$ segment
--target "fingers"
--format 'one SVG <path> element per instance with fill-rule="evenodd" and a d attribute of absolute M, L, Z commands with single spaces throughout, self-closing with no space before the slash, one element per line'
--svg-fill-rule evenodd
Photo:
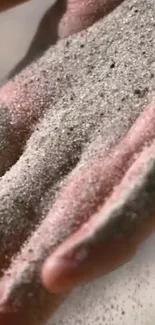
<path fill-rule="evenodd" d="M 0 0 L 0 12 L 5 10 L 10 9 L 10 8 L 25 2 L 30 0 Z"/>
<path fill-rule="evenodd" d="M 0 140 L 1 145 L 0 150 L 0 157 L 1 161 L 0 170 L 0 177 L 16 162 L 20 155 L 34 123 L 38 120 L 43 111 L 42 103 L 46 97 L 45 101 L 47 101 L 47 97 L 42 90 L 41 84 L 47 83 L 42 72 L 38 78 L 38 73 L 32 69 L 30 75 L 27 70 L 13 81 L 11 81 L 0 90 L 0 108 L 1 120 L 0 131 L 1 129 Z M 18 72 L 29 62 L 36 56 L 36 53 L 40 53 L 40 50 L 46 49 L 49 45 L 56 42 L 57 38 L 62 38 L 79 31 L 87 27 L 112 9 L 122 1 L 117 0 L 103 1 L 80 1 L 72 1 L 57 1 L 55 5 L 51 7 L 44 17 L 28 52 L 23 60 L 19 64 L 11 74 L 10 76 Z M 8 1 L 8 5 L 12 3 Z M 1 139 L 3 136 L 3 142 Z"/>
<path fill-rule="evenodd" d="M 15 260 L 10 267 L 7 276 L 7 272 L 1 280 L 3 285 L 0 289 L 3 293 L 1 297 L 0 304 L 1 317 L 8 320 L 10 325 L 14 325 L 12 315 L 17 300 L 19 304 L 14 317 L 16 317 L 17 323 L 21 320 L 20 325 L 24 325 L 25 320 L 27 324 L 34 325 L 43 324 L 47 321 L 49 316 L 58 306 L 63 300 L 65 296 L 61 294 L 51 296 L 45 289 L 40 282 L 40 274 L 42 265 L 49 252 L 54 249 L 67 238 L 68 234 L 72 234 L 89 216 L 89 213 L 96 208 L 98 195 L 102 193 L 103 195 L 99 195 L 99 201 L 104 200 L 104 189 L 97 186 L 94 191 L 94 196 L 92 196 L 92 191 L 89 185 L 88 179 L 100 181 L 100 169 L 96 169 L 96 163 L 90 165 L 94 169 L 84 167 L 82 162 L 81 168 L 77 167 L 74 171 L 73 175 L 69 176 L 67 181 L 60 191 L 57 199 L 53 205 L 52 209 L 22 250 L 21 253 Z M 29 160 L 32 170 L 30 175 L 33 182 L 30 183 L 28 196 L 32 198 L 37 189 L 38 200 L 41 192 L 39 191 L 40 184 L 37 170 L 47 182 L 43 184 L 42 191 L 48 185 L 47 177 L 51 177 L 52 166 L 57 166 L 56 160 L 54 161 L 56 154 L 53 149 L 49 154 L 49 162 L 48 156 L 44 155 L 46 168 L 45 170 L 38 168 L 36 163 L 33 170 L 33 160 Z M 63 148 L 62 153 L 67 154 L 69 147 Z M 12 302 L 9 314 L 7 307 L 10 301 Z M 21 171 L 19 174 L 21 185 L 23 182 Z M 17 173 L 16 176 L 16 187 L 21 189 L 18 184 Z M 44 153 L 47 152 L 51 145 L 48 141 L 48 146 Z M 60 132 L 58 136 L 60 143 L 57 142 L 57 147 L 63 140 L 59 138 Z M 53 177 L 56 176 L 57 168 L 53 172 Z M 50 160 L 51 166 L 47 171 L 47 167 Z M 28 170 L 25 169 L 24 177 L 28 174 Z M 38 203 L 35 195 L 34 206 Z M 43 167 L 40 160 L 38 164 L 42 169 Z M 34 178 L 38 179 L 38 183 L 34 183 Z M 61 157 L 60 161 L 64 161 L 65 157 Z M 53 157 L 51 160 L 51 152 L 53 152 Z M 27 178 L 26 183 L 31 182 Z M 16 201 L 18 193 L 16 189 Z M 70 152 L 69 157 L 74 155 Z M 18 172 L 21 170 L 18 165 Z M 27 161 L 28 156 L 24 158 Z M 34 133 L 34 138 L 37 136 Z M 104 182 L 105 176 L 102 180 Z M 21 194 L 23 199 L 23 192 Z M 8 242 L 7 247 L 8 250 Z"/>
<path fill-rule="evenodd" d="M 2 266 L 10 265 L 11 254 L 16 254 L 22 244 L 34 230 L 35 224 L 41 223 L 20 253 L 14 260 L 2 280 L 3 285 L 0 289 L 1 296 L 0 305 L 2 324 L 4 319 L 10 325 L 18 324 L 43 325 L 63 300 L 66 295 L 58 294 L 50 295 L 42 285 L 40 279 L 41 270 L 45 259 L 57 249 L 59 245 L 76 231 L 104 205 L 105 201 L 111 194 L 113 188 L 120 183 L 128 169 L 137 158 L 147 138 L 149 145 L 154 135 L 154 108 L 149 109 L 151 113 L 144 115 L 136 130 L 141 130 L 138 137 L 130 133 L 125 141 L 114 150 L 109 153 L 109 142 L 112 134 L 116 139 L 117 133 L 114 129 L 114 124 L 118 124 L 119 134 L 122 138 L 123 126 L 127 130 L 130 124 L 134 122 L 135 116 L 141 111 L 134 107 L 134 97 L 131 93 L 132 98 L 129 107 L 127 103 L 121 105 L 121 99 L 117 101 L 117 96 L 113 98 L 115 103 L 114 110 L 108 95 L 108 91 L 111 91 L 115 79 L 110 75 L 111 82 L 105 90 L 106 100 L 97 101 L 100 89 L 104 88 L 105 80 L 103 75 L 99 75 L 101 88 L 98 81 L 95 85 L 97 90 L 91 97 L 95 79 L 83 73 L 87 56 L 91 55 L 90 59 L 92 62 L 92 48 L 95 44 L 90 45 L 85 56 L 75 56 L 74 65 L 76 70 L 72 71 L 73 62 L 69 61 L 65 51 L 65 61 L 64 57 L 64 42 L 62 47 L 58 47 L 55 56 L 51 51 L 28 70 L 25 83 L 19 85 L 19 94 L 17 98 L 17 106 L 13 106 L 12 93 L 7 93 L 7 100 L 10 100 L 9 112 L 13 113 L 12 106 L 20 113 L 14 116 L 16 126 L 23 122 L 21 106 L 25 109 L 23 114 L 28 122 L 27 113 L 39 105 L 40 111 L 44 110 L 45 116 L 43 121 L 38 124 L 33 135 L 28 142 L 24 153 L 17 162 L 0 180 L 0 230 Z M 124 78 L 120 78 L 118 84 L 118 91 L 124 94 L 126 74 Z M 104 64 L 107 66 L 109 51 L 106 58 L 98 60 L 97 69 L 101 71 Z M 114 111 L 121 107 L 122 113 L 121 118 L 114 119 Z M 21 88 L 25 87 L 25 99 L 22 106 L 20 101 Z M 112 261 L 113 249 L 108 248 L 111 242 L 111 236 L 104 251 L 111 250 L 110 260 Z M 91 143 L 93 150 L 88 151 L 88 155 L 81 157 L 83 151 L 88 148 Z M 148 72 L 148 66 L 140 66 L 140 71 Z M 110 125 L 110 133 L 106 134 L 106 129 L 107 120 Z M 98 137 L 99 128 L 101 143 L 97 141 L 93 142 L 94 138 Z M 129 42 L 129 32 L 127 27 L 125 38 Z M 132 60 L 132 68 L 136 68 L 136 60 Z M 88 96 L 83 89 L 84 82 L 87 88 Z M 34 131 L 33 122 L 30 126 L 29 132 Z M 78 44 L 71 56 L 77 54 Z M 123 21 L 124 10 L 118 20 Z M 94 38 L 98 38 L 100 34 L 96 33 Z M 94 258 L 91 254 L 90 265 Z M 142 78 L 139 78 L 136 84 L 137 86 Z M 41 222 L 49 211 L 47 218 Z M 130 29 L 130 37 L 134 30 Z M 9 261 L 3 260 L 8 256 Z M 68 179 L 64 177 L 70 173 Z M 37 94 L 35 99 L 32 94 Z M 127 106 L 125 111 L 122 106 Z M 141 34 L 145 34 L 142 28 Z M 140 102 L 136 98 L 136 104 Z M 32 82 L 28 83 L 29 77 Z M 95 106 L 91 105 L 94 100 Z M 100 53 L 104 52 L 102 47 Z M 121 31 L 126 29 L 121 27 Z"/>
<path fill-rule="evenodd" d="M 26 9 L 28 9 L 24 11 L 24 5 L 20 8 L 16 8 L 16 16 L 19 17 L 19 22 L 23 23 L 20 19 L 20 14 L 24 16 L 25 21 L 28 22 L 31 16 L 30 26 L 27 30 L 25 36 L 27 47 L 26 45 L 25 53 L 22 52 L 23 54 L 21 61 L 17 63 L 17 64 L 9 74 L 9 78 L 11 78 L 18 73 L 29 64 L 34 60 L 43 55 L 44 52 L 52 45 L 56 44 L 59 38 L 58 35 L 58 26 L 61 19 L 63 15 L 66 11 L 66 0 L 47 0 L 43 2 L 40 0 L 36 1 L 33 1 L 27 4 Z M 21 44 L 25 44 L 25 40 L 21 40 Z M 29 39 L 29 44 L 27 43 Z"/>
<path fill-rule="evenodd" d="M 115 191 L 115 185 L 122 177 L 128 167 L 128 161 L 122 158 L 127 156 L 127 150 L 131 153 L 130 148 L 140 149 L 144 135 L 149 143 L 154 133 L 154 122 L 149 125 L 147 123 L 154 120 L 155 108 L 150 106 L 146 116 L 146 110 L 127 136 L 127 140 L 117 147 L 112 156 L 100 161 L 93 157 L 85 167 L 83 163 L 78 165 L 62 187 L 56 200 L 47 216 L 26 244 L 19 255 L 12 263 L 9 269 L 1 280 L 0 318 L 6 320 L 6 324 L 14 325 L 14 318 L 22 325 L 28 324 L 33 325 L 44 324 L 66 296 L 68 289 L 82 281 L 86 281 L 100 273 L 109 271 L 119 264 L 123 262 L 133 253 L 138 238 L 130 219 L 128 224 L 128 211 L 136 206 L 141 207 L 137 212 L 135 226 L 142 211 L 142 218 L 135 229 L 142 229 L 147 210 L 149 217 L 154 211 L 154 205 L 147 201 L 150 191 L 145 191 L 144 185 L 151 184 L 144 181 L 148 176 L 154 181 L 154 169 L 146 169 L 144 174 L 144 160 L 149 168 L 150 152 L 154 160 L 155 144 L 139 159 L 139 163 L 135 162 L 132 169 L 124 178 L 122 183 Z M 53 271 L 48 262 L 44 265 L 42 275 L 43 283 L 52 292 L 57 292 L 50 295 L 40 282 L 40 273 L 44 262 L 51 251 L 54 257 L 61 264 L 53 283 L 52 277 Z M 28 189 L 30 198 L 35 192 L 39 193 L 40 182 L 34 184 L 33 191 L 32 187 L 35 176 L 38 180 L 37 165 L 36 165 L 31 178 L 33 181 Z M 125 197 L 132 195 L 136 183 L 140 187 L 135 193 L 135 205 Z M 47 180 L 46 176 L 52 168 L 39 170 L 39 174 Z M 115 195 L 104 205 L 105 197 L 110 195 L 112 187 Z M 66 243 L 58 248 L 61 243 L 79 229 L 81 229 Z M 150 131 L 145 134 L 138 133 L 143 125 L 143 130 L 148 131 L 150 125 Z M 151 218 L 148 218 L 148 233 L 150 232 Z M 56 152 L 51 160 L 51 152 L 48 160 L 53 162 Z M 142 192 L 147 193 L 141 203 Z M 155 193 L 151 191 L 151 202 L 155 202 L 152 198 Z M 122 172 L 118 173 L 120 166 L 124 167 Z M 117 158 L 122 165 L 116 165 Z M 144 235 L 144 231 L 140 231 L 139 236 Z M 95 184 L 92 196 L 92 184 Z M 47 164 L 48 156 L 44 156 Z M 139 175 L 144 176 L 139 181 Z M 42 189 L 48 186 L 46 182 Z M 135 158 L 133 158 L 130 165 L 134 162 Z M 68 152 L 63 148 L 62 152 Z M 55 168 L 53 175 L 57 172 Z M 67 264 L 66 261 L 66 251 L 67 253 Z M 79 266 L 82 271 L 79 273 Z M 98 209 L 103 206 L 103 210 Z M 111 224 L 111 214 L 113 216 Z M 60 293 L 65 290 L 65 294 Z M 124 143 L 128 144 L 126 148 Z M 87 220 L 88 224 L 84 225 Z M 131 235 L 133 230 L 133 238 Z"/>
<path fill-rule="evenodd" d="M 48 205 L 46 199 L 46 194 L 50 204 L 51 204 L 52 194 L 58 186 L 58 182 L 75 166 L 79 158 L 81 151 L 83 139 L 80 136 L 78 126 L 74 128 L 74 132 L 70 132 L 71 125 L 62 111 L 62 117 L 59 111 L 59 118 L 56 113 L 53 117 L 50 110 L 33 133 L 28 142 L 23 154 L 18 161 L 0 180 L 0 225 L 0 236 L 1 240 L 0 243 L 1 249 L 0 254 L 1 268 L 4 268 L 9 262 L 12 255 L 18 251 L 21 245 L 31 233 L 40 220 L 43 213 L 41 205 L 42 201 L 45 200 L 44 206 L 48 209 Z M 74 142 L 74 146 L 70 145 Z M 50 194 L 48 195 L 48 190 Z"/>
<path fill-rule="evenodd" d="M 91 0 L 67 0 L 66 3 L 66 10 L 64 14 L 60 20 L 58 27 L 58 34 L 59 38 L 67 37 L 68 36 L 72 34 L 80 31 L 92 25 L 93 23 L 101 18 L 107 14 L 120 4 L 124 0 L 97 0 L 99 1 Z"/>
<path fill-rule="evenodd" d="M 27 139 L 30 134 L 32 127 L 37 120 L 41 114 L 40 106 L 35 107 L 34 100 L 37 99 L 37 93 L 32 91 L 32 95 L 31 100 L 27 92 L 29 86 L 24 82 L 22 74 L 14 81 L 10 81 L 4 86 L 0 89 L 0 158 L 1 162 L 0 167 L 0 177 L 16 162 L 20 155 Z M 28 87 L 26 90 L 26 85 Z"/>
<path fill-rule="evenodd" d="M 154 229 L 155 223 L 154 218 L 155 208 L 154 204 L 155 188 L 155 184 L 150 182 L 150 177 L 154 178 L 154 163 L 151 163 L 155 153 L 155 143 L 138 156 L 136 156 L 136 162 L 134 156 L 138 152 L 144 147 L 149 144 L 154 136 L 154 127 L 152 123 L 155 116 L 155 107 L 150 107 L 148 111 L 144 112 L 137 122 L 127 135 L 125 147 L 123 142 L 114 152 L 112 162 L 115 166 L 115 175 L 118 176 L 117 169 L 123 170 L 125 163 L 125 159 L 121 160 L 121 156 L 125 158 L 125 148 L 128 148 L 133 159 L 131 163 L 131 167 L 122 180 L 105 205 L 100 208 L 99 212 L 92 215 L 91 219 L 83 225 L 79 231 L 73 235 L 52 254 L 47 260 L 42 271 L 42 276 L 45 286 L 52 292 L 62 292 L 69 289 L 82 282 L 86 282 L 97 276 L 106 274 L 125 262 L 133 255 L 137 247 Z M 109 188 L 109 184 L 115 184 L 112 169 L 112 164 L 107 164 L 107 174 L 105 177 L 105 183 L 108 176 L 108 171 L 111 176 L 105 188 Z M 132 155 L 129 147 L 133 149 Z M 102 199 L 105 194 L 102 193 Z M 152 188 L 151 193 L 149 187 Z M 131 226 L 131 219 L 133 224 Z"/>
<path fill-rule="evenodd" d="M 63 6 L 65 10 L 64 9 L 64 14 L 61 20 L 59 30 L 59 37 L 65 37 L 75 32 L 77 32 L 89 26 L 112 10 L 124 0 L 97 0 L 99 1 L 91 0 L 83 0 L 85 1 L 79 0 L 57 0 L 59 9 L 59 12 L 63 2 Z M 6 1 L 0 0 L 0 11 L 2 11 L 10 8 L 25 2 L 29 1 L 31 0 L 8 0 Z M 52 19 L 52 11 L 51 13 L 51 21 Z M 60 14 L 57 12 L 58 16 Z"/>
<path fill-rule="evenodd" d="M 36 124 L 41 116 L 43 116 L 48 109 L 52 109 L 53 101 L 57 102 L 62 95 L 62 87 L 65 77 L 63 71 L 61 71 L 60 76 L 59 87 L 57 87 L 56 78 L 57 80 L 57 63 L 52 62 L 52 60 L 43 59 L 43 64 L 40 66 L 34 63 L 6 84 L 0 89 L 0 162 L 0 177 L 18 160 L 24 149 L 26 142 L 33 131 Z"/>
<path fill-rule="evenodd" d="M 66 108 L 65 100 L 61 100 L 64 94 L 64 87 L 68 79 L 62 67 L 61 56 L 56 55 L 57 60 L 52 60 L 51 53 L 45 57 L 39 62 L 35 63 L 6 85 L 0 91 L 0 112 L 1 116 L 0 141 L 0 176 L 4 175 L 0 180 L 0 219 L 2 226 L 0 229 L 1 233 L 1 250 L 0 259 L 2 268 L 8 265 L 13 254 L 17 252 L 21 245 L 31 233 L 41 217 L 42 211 L 38 212 L 40 201 L 49 190 L 58 186 L 59 181 L 74 167 L 80 158 L 81 152 L 86 141 L 90 141 L 90 130 L 94 130 L 94 116 L 96 112 L 88 109 L 88 114 L 83 114 L 83 106 L 79 105 L 74 115 L 72 98 Z M 81 171 L 81 178 L 79 182 L 78 191 L 81 191 L 80 186 L 82 185 L 84 189 L 88 186 L 86 181 L 90 171 L 83 176 L 88 167 L 86 165 Z M 42 115 L 46 117 L 27 143 L 29 137 L 34 130 L 34 126 Z M 89 203 L 91 200 L 92 194 L 90 190 L 89 195 Z M 94 209 L 96 203 L 95 199 L 91 207 Z M 102 165 L 102 161 L 97 160 L 97 164 Z M 96 176 L 95 167 L 94 163 L 94 180 Z M 100 172 L 97 177 L 99 182 L 100 176 Z M 100 202 L 101 195 L 97 196 Z M 68 194 L 66 194 L 65 202 L 67 200 Z M 81 212 L 81 221 L 82 223 L 83 217 Z M 75 92 L 76 84 L 72 91 Z M 77 184 L 73 182 L 73 188 Z M 92 214 L 90 208 L 88 213 Z M 48 199 L 51 205 L 51 198 Z M 71 82 L 74 77 L 71 76 Z M 78 99 L 78 92 L 76 96 Z"/>
<path fill-rule="evenodd" d="M 45 8 L 40 9 L 42 13 L 39 19 L 37 17 L 38 13 L 37 4 L 36 2 L 36 15 L 35 20 L 40 19 L 35 35 L 31 43 L 27 52 L 24 57 L 10 73 L 9 77 L 12 77 L 37 57 L 43 54 L 44 51 L 51 45 L 55 44 L 58 40 L 83 30 L 90 26 L 98 20 L 103 17 L 111 11 L 120 4 L 124 0 L 97 0 L 99 1 L 91 0 L 61 0 L 53 1 L 51 0 L 51 4 L 45 1 Z M 38 1 L 38 9 L 40 5 L 42 8 L 42 4 Z"/>
<path fill-rule="evenodd" d="M 42 272 L 43 282 L 50 292 L 55 293 L 70 290 L 77 285 L 88 282 L 96 277 L 107 274 L 117 267 L 128 261 L 135 252 L 139 244 L 143 242 L 155 229 L 155 206 L 154 202 L 155 196 L 155 141 L 152 146 L 144 152 L 128 171 L 123 180 L 111 197 L 99 212 L 95 215 L 89 221 L 83 225 L 79 231 L 72 236 L 56 250 L 46 262 Z"/>
<path fill-rule="evenodd" d="M 127 260 L 134 252 L 137 246 L 154 228 L 154 219 L 155 207 L 153 202 L 155 197 L 154 168 L 155 142 L 146 150 L 132 159 L 130 170 L 127 160 L 120 157 L 127 157 L 127 151 L 123 149 L 127 147 L 131 155 L 130 147 L 138 152 L 142 147 L 144 135 L 149 144 L 154 133 L 154 122 L 148 125 L 149 121 L 154 121 L 155 107 L 152 106 L 142 114 L 123 142 L 115 150 L 112 156 L 107 158 L 104 165 L 103 160 L 96 162 L 96 154 L 87 168 L 79 164 L 60 191 L 57 199 L 47 216 L 26 244 L 19 255 L 12 263 L 9 269 L 1 280 L 0 320 L 5 320 L 6 324 L 14 325 L 14 318 L 19 325 L 32 324 L 43 324 L 55 310 L 72 287 L 82 282 L 88 281 L 96 276 L 110 271 Z M 40 274 L 42 270 L 43 283 L 54 295 L 49 294 L 40 282 Z M 36 182 L 33 190 L 29 187 L 29 197 L 33 196 L 34 191 L 39 189 L 39 181 L 36 188 Z M 54 255 L 46 262 L 42 269 L 42 266 L 50 251 Z M 89 180 L 96 185 L 93 189 L 93 195 Z M 125 167 L 122 172 L 117 173 L 121 166 Z M 115 188 L 116 182 L 120 181 L 120 185 Z M 142 126 L 146 133 L 141 133 Z M 117 168 L 120 161 L 122 161 L 122 165 Z M 103 204 L 107 195 L 109 199 Z M 115 190 L 110 197 L 111 189 Z M 44 175 L 48 174 L 46 169 Z M 46 156 L 46 163 L 49 161 Z M 65 294 L 60 293 L 65 290 Z"/>

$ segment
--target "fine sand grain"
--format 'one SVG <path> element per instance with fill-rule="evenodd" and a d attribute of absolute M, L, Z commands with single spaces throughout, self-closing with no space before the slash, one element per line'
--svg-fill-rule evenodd
<path fill-rule="evenodd" d="M 42 215 L 42 208 L 49 206 L 51 199 L 48 192 L 54 192 L 53 187 L 58 185 L 60 181 L 77 163 L 84 151 L 90 147 L 91 152 L 98 145 L 106 146 L 124 135 L 133 123 L 140 112 L 153 95 L 155 78 L 153 73 L 155 69 L 154 56 L 155 41 L 154 32 L 154 0 L 144 2 L 132 1 L 132 4 L 127 1 L 102 21 L 80 34 L 59 43 L 56 47 L 52 48 L 39 60 L 14 79 L 12 95 L 8 96 L 2 92 L 0 99 L 1 107 L 8 107 L 13 116 L 13 124 L 19 124 L 18 115 L 24 119 L 23 109 L 30 116 L 34 110 L 44 110 L 44 117 L 37 126 L 25 146 L 23 154 L 15 165 L 0 180 L 0 215 L 2 227 L 1 232 L 1 252 L 8 250 L 12 253 L 12 229 L 18 229 L 18 235 L 21 239 L 16 244 L 18 248 L 32 228 L 28 225 L 34 224 L 34 220 L 39 220 Z M 2 149 L 4 140 L 3 130 L 1 143 Z M 5 138 L 8 146 L 8 133 Z M 26 123 L 30 123 L 29 116 Z M 6 125 L 1 128 L 6 129 Z"/>
<path fill-rule="evenodd" d="M 0 91 L 0 107 L 4 108 L 0 127 L 0 156 L 5 160 L 4 151 L 12 142 L 12 138 L 8 132 L 19 133 L 22 124 L 25 129 L 24 138 L 21 134 L 21 147 L 13 161 L 12 156 L 6 153 L 8 164 L 11 168 L 6 171 L 5 163 L 0 182 L 0 242 L 1 248 L 0 257 L 5 268 L 10 262 L 11 256 L 16 253 L 27 238 L 49 210 L 65 178 L 79 162 L 89 164 L 89 158 L 102 148 L 104 152 L 117 142 L 124 136 L 139 114 L 153 98 L 155 89 L 155 4 L 154 0 L 134 0 L 126 1 L 111 14 L 87 30 L 58 43 L 55 47 L 51 47 L 42 58 L 35 62 L 12 81 L 8 97 L 7 86 Z M 53 324 L 73 324 L 75 319 L 61 322 L 59 318 Z M 93 320 L 82 318 L 78 324 L 94 324 Z M 35 109 L 38 113 L 36 118 L 39 122 L 34 124 L 32 116 Z M 95 323 L 100 325 L 100 318 Z M 5 108 L 9 108 L 6 115 Z M 19 152 L 23 153 L 19 158 Z M 57 242 L 62 241 L 58 237 Z"/>

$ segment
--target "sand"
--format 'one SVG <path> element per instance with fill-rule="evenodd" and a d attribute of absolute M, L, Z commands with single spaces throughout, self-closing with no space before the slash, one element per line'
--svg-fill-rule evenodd
<path fill-rule="evenodd" d="M 132 0 L 121 5 L 114 12 L 86 31 L 58 43 L 55 47 L 51 47 L 40 60 L 34 63 L 22 73 L 14 79 L 9 98 L 5 96 L 4 91 L 0 92 L 0 107 L 8 107 L 10 123 L 13 127 L 13 132 L 19 131 L 18 127 L 22 120 L 21 110 L 30 112 L 26 117 L 24 126 L 30 124 L 31 128 L 25 128 L 26 137 L 21 137 L 23 154 L 19 159 L 19 153 L 14 158 L 16 162 L 11 168 L 12 162 L 10 155 L 10 168 L 6 173 L 3 169 L 3 175 L 0 179 L 0 211 L 1 253 L 7 257 L 4 263 L 7 266 L 13 253 L 19 250 L 20 246 L 32 231 L 37 223 L 45 216 L 52 204 L 60 185 L 81 159 L 85 160 L 89 164 L 90 157 L 94 154 L 96 149 L 101 147 L 105 150 L 122 138 L 139 114 L 153 98 L 155 87 L 155 63 L 154 59 L 155 41 L 154 23 L 155 19 L 155 5 L 154 0 Z M 99 308 L 99 315 L 89 312 L 95 300 L 90 297 L 88 308 L 81 317 L 69 311 L 71 318 L 67 320 L 64 315 L 64 324 L 71 324 L 77 320 L 84 324 L 104 324 L 103 311 Z M 38 108 L 40 120 L 36 126 L 31 122 L 30 114 L 34 107 Z M 0 134 L 1 140 L 9 145 L 8 132 L 5 132 L 6 123 Z M 103 307 L 103 301 L 101 288 L 99 294 L 91 288 L 91 292 L 101 300 L 98 306 Z M 53 324 L 60 324 L 63 312 Z M 93 316 L 87 318 L 87 312 Z M 16 241 L 16 244 L 12 246 L 12 241 Z M 1 144 L 3 151 L 5 144 Z M 5 155 L 1 150 L 0 155 Z M 80 303 L 78 308 L 82 308 Z"/>

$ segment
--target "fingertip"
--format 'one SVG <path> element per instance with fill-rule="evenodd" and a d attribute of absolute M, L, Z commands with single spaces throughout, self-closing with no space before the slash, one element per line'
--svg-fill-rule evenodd
<path fill-rule="evenodd" d="M 72 268 L 71 264 L 68 260 L 68 262 L 60 258 L 61 259 L 54 257 L 50 256 L 45 262 L 42 269 L 41 274 L 42 281 L 47 290 L 51 292 L 52 293 L 60 293 L 66 291 L 71 285 L 70 281 L 69 280 L 69 275 L 70 271 Z"/>

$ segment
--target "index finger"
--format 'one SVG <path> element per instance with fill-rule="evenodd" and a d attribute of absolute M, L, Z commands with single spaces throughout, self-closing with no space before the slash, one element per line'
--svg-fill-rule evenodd
<path fill-rule="evenodd" d="M 30 0 L 0 0 L 0 12 L 11 8 L 22 3 L 29 1 Z"/>

